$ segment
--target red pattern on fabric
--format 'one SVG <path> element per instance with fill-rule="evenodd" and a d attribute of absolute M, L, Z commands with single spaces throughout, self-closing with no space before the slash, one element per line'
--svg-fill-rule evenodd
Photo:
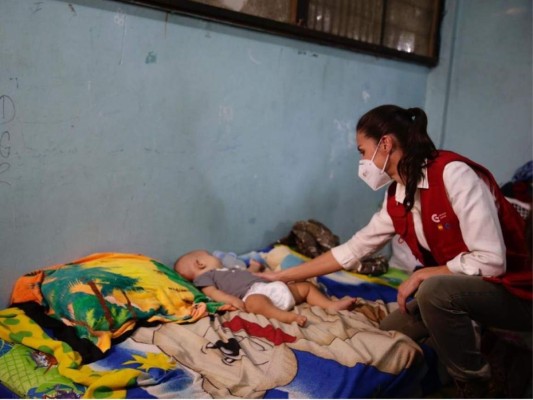
<path fill-rule="evenodd" d="M 239 330 L 243 330 L 252 336 L 264 338 L 270 341 L 275 345 L 280 345 L 284 343 L 290 343 L 295 342 L 297 338 L 284 332 L 280 329 L 274 327 L 270 324 L 264 327 L 256 323 L 248 321 L 238 316 L 236 316 L 229 321 L 222 324 L 224 327 L 229 329 L 234 332 L 238 332 Z"/>

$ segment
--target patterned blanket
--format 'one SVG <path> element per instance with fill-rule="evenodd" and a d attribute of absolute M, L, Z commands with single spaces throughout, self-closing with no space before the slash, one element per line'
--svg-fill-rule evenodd
<path fill-rule="evenodd" d="M 50 313 L 66 322 L 99 345 L 105 345 L 128 325 L 130 337 L 109 347 L 102 359 L 83 366 L 78 353 L 66 343 L 51 337 L 16 307 L 0 311 L 0 383 L 22 397 L 150 398 L 390 398 L 419 397 L 431 391 L 435 376 L 427 373 L 435 370 L 431 354 L 401 333 L 380 331 L 378 322 L 393 309 L 395 288 L 402 280 L 402 272 L 392 270 L 380 277 L 367 277 L 342 271 L 319 278 L 318 283 L 336 298 L 348 295 L 359 297 L 355 310 L 332 313 L 306 304 L 298 305 L 294 311 L 306 315 L 308 323 L 303 327 L 236 310 L 225 309 L 218 303 L 213 303 L 166 267 L 146 257 L 120 254 L 98 254 L 75 262 L 38 271 L 18 280 L 13 298 L 21 303 L 31 300 L 50 307 Z M 263 256 L 283 261 L 288 254 L 278 249 Z M 147 320 L 169 322 L 148 327 L 137 324 L 141 317 Z M 106 314 L 113 316 L 113 326 Z M 299 255 L 291 253 L 291 260 Z"/>
<path fill-rule="evenodd" d="M 63 394 L 71 394 L 78 397 L 85 393 L 86 397 L 106 397 L 113 392 L 118 397 L 124 397 L 126 387 L 136 383 L 138 378 L 142 378 L 143 371 L 130 368 L 125 368 L 99 372 L 86 365 L 81 365 L 81 357 L 68 344 L 51 338 L 32 320 L 27 317 L 20 309 L 15 307 L 0 311 L 0 338 L 3 342 L 0 351 L 0 381 L 9 382 L 9 386 L 17 392 L 30 397 L 38 397 L 49 396 L 59 397 Z M 35 363 L 35 367 L 27 368 L 31 363 Z"/>
<path fill-rule="evenodd" d="M 140 343 L 152 344 L 169 356 L 182 368 L 193 371 L 203 391 L 214 398 L 230 398 L 234 397 L 255 398 L 271 397 L 312 398 L 394 397 L 412 394 L 424 371 L 422 350 L 407 337 L 398 333 L 381 331 L 376 325 L 377 320 L 385 312 L 383 304 L 362 302 L 358 306 L 359 311 L 330 314 L 320 308 L 306 305 L 297 306 L 296 312 L 304 314 L 308 317 L 308 325 L 304 329 L 294 324 L 289 325 L 257 315 L 240 312 L 232 312 L 212 318 L 205 318 L 190 325 L 165 324 L 154 328 L 141 328 L 131 338 Z"/>

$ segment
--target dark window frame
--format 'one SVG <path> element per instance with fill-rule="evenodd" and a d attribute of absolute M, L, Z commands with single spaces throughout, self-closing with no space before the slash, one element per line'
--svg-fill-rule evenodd
<path fill-rule="evenodd" d="M 382 45 L 373 44 L 328 33 L 318 31 L 294 24 L 281 22 L 192 1 L 186 0 L 112 0 L 114 1 L 152 8 L 169 13 L 189 16 L 202 19 L 267 33 L 275 34 L 287 37 L 339 48 L 385 58 L 405 61 L 432 67 L 438 65 L 440 45 L 440 29 L 444 13 L 444 0 L 438 0 L 438 6 L 436 28 L 432 38 L 434 47 L 433 56 L 425 56 L 389 48 Z M 295 12 L 297 21 L 305 21 L 307 17 L 307 8 L 308 0 L 298 0 Z"/>

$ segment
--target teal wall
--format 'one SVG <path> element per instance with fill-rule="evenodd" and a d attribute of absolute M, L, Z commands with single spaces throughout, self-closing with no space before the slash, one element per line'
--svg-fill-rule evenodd
<path fill-rule="evenodd" d="M 494 38 L 484 42 L 479 30 L 488 30 L 474 18 L 474 6 L 452 4 L 445 21 L 443 64 L 432 69 L 165 13 L 107 0 L 59 1 L 1 0 L 0 5 L 0 253 L 0 303 L 6 304 L 13 283 L 20 274 L 48 265 L 70 261 L 91 253 L 110 251 L 143 253 L 169 264 L 180 254 L 195 247 L 243 252 L 261 247 L 285 235 L 296 220 L 314 218 L 323 222 L 344 239 L 363 226 L 381 202 L 382 192 L 374 193 L 358 180 L 354 128 L 359 115 L 382 103 L 426 107 L 437 116 L 432 123 L 439 129 L 444 125 L 444 144 L 462 151 L 463 147 L 479 161 L 490 161 L 498 153 L 504 165 L 489 165 L 508 177 L 518 160 L 527 158 L 521 140 L 498 144 L 520 152 L 519 158 L 491 148 L 489 156 L 483 153 L 484 140 L 499 142 L 503 132 L 492 130 L 494 115 L 512 106 L 485 98 L 497 92 L 484 81 L 476 81 L 477 70 L 467 96 L 457 88 L 472 63 L 485 64 Z M 529 53 L 528 65 L 531 72 L 531 25 L 528 36 L 511 51 L 504 41 L 497 49 L 504 59 L 508 53 L 522 62 Z M 519 80 L 532 79 L 495 66 L 513 86 L 532 105 Z M 479 40 L 487 49 L 481 62 L 461 43 Z M 522 141 L 531 137 L 531 119 L 518 122 Z M 483 123 L 467 119 L 467 110 L 488 119 Z M 470 102 L 474 96 L 483 96 L 485 110 Z M 510 40 L 517 39 L 517 27 L 509 22 Z M 528 8 L 530 24 L 531 7 L 528 1 L 513 2 Z M 482 16 L 490 20 L 493 9 L 488 9 Z M 457 126 L 469 128 L 468 138 Z M 431 134 L 441 141 L 440 129 Z"/>
<path fill-rule="evenodd" d="M 529 0 L 446 0 L 446 13 L 442 41 L 441 63 L 428 74 L 426 109 L 432 118 L 430 127 L 436 141 L 441 147 L 458 151 L 487 166 L 500 183 L 508 182 L 517 168 L 532 159 L 532 7 L 533 3 Z"/>

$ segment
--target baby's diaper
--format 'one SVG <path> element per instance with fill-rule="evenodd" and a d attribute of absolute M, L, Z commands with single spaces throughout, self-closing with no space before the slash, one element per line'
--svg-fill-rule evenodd
<path fill-rule="evenodd" d="M 261 294 L 267 296 L 277 308 L 286 311 L 291 310 L 295 305 L 295 300 L 288 286 L 284 282 L 278 281 L 265 283 L 263 282 L 258 282 L 254 283 L 242 300 L 245 301 L 247 297 L 253 294 Z"/>

